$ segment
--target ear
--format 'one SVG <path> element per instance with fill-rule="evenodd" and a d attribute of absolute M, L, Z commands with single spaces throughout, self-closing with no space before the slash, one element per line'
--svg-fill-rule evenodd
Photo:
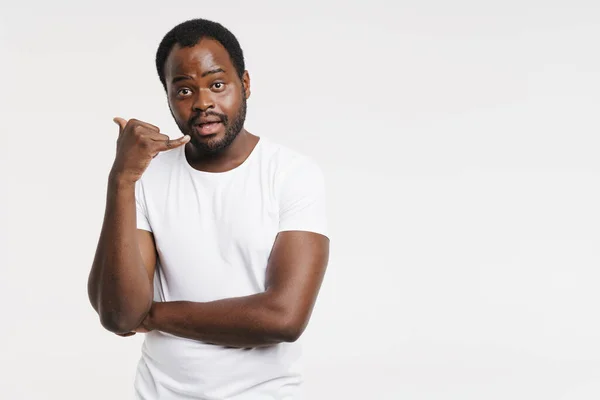
<path fill-rule="evenodd" d="M 250 79 L 248 71 L 244 71 L 242 78 L 242 86 L 243 84 L 245 98 L 247 99 L 249 98 L 251 93 L 250 86 Z"/>

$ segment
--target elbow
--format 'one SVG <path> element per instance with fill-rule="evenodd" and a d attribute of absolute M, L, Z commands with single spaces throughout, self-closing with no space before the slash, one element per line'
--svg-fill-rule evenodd
<path fill-rule="evenodd" d="M 303 319 L 290 317 L 285 317 L 280 320 L 281 322 L 278 327 L 277 335 L 280 342 L 287 342 L 289 343 L 297 341 L 301 336 L 305 329 L 307 324 Z"/>
<path fill-rule="evenodd" d="M 124 296 L 115 298 L 115 296 L 105 298 L 100 294 L 98 296 L 97 307 L 96 309 L 102 326 L 108 331 L 119 334 L 130 332 L 138 328 L 150 310 L 153 303 L 152 297 L 148 296 L 147 298 L 128 296 Z"/>
<path fill-rule="evenodd" d="M 116 312 L 104 312 L 100 314 L 100 322 L 103 327 L 107 330 L 114 333 L 120 334 L 129 332 L 135 329 L 136 327 L 130 320 L 122 317 Z"/>
<path fill-rule="evenodd" d="M 287 342 L 289 343 L 297 341 L 303 333 L 309 321 L 311 310 L 305 309 L 295 302 L 291 302 L 286 297 L 278 296 L 272 291 L 272 295 L 268 297 L 269 301 L 266 305 L 266 310 L 268 310 L 270 331 L 271 341 L 275 343 Z"/>
<path fill-rule="evenodd" d="M 292 343 L 298 340 L 302 334 L 302 330 L 292 328 L 282 332 L 281 338 L 281 342 Z"/>
<path fill-rule="evenodd" d="M 119 334 L 130 332 L 139 327 L 146 314 L 144 313 L 125 313 L 114 310 L 103 310 L 99 313 L 101 325 L 108 331 Z"/>

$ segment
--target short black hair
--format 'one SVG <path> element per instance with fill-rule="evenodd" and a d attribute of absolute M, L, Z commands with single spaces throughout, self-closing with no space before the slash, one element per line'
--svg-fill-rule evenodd
<path fill-rule="evenodd" d="M 179 24 L 166 34 L 159 45 L 156 55 L 156 66 L 159 77 L 166 91 L 165 63 L 168 56 L 173 47 L 177 44 L 183 47 L 193 47 L 203 38 L 210 38 L 219 42 L 227 51 L 237 72 L 238 76 L 242 79 L 245 68 L 243 52 L 237 38 L 229 30 L 219 23 L 204 19 L 192 19 Z"/>

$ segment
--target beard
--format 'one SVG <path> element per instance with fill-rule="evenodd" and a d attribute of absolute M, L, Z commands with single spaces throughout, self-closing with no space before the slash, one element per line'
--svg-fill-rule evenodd
<path fill-rule="evenodd" d="M 194 115 L 190 120 L 185 123 L 176 122 L 179 128 L 184 135 L 190 135 L 190 141 L 198 152 L 207 156 L 217 155 L 229 146 L 239 134 L 243 128 L 246 116 L 247 102 L 245 96 L 242 96 L 242 102 L 235 115 L 231 121 L 227 115 L 218 113 L 211 111 Z M 206 140 L 198 140 L 194 132 L 194 126 L 201 115 L 205 117 L 210 116 L 216 116 L 221 120 L 225 128 L 225 135 L 221 138 L 213 138 Z"/>

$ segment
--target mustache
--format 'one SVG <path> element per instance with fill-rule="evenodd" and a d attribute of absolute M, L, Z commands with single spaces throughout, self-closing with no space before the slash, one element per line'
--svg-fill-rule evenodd
<path fill-rule="evenodd" d="M 189 123 L 190 126 L 193 126 L 197 124 L 199 119 L 203 117 L 213 116 L 217 117 L 221 120 L 224 125 L 227 125 L 228 121 L 228 119 L 227 115 L 218 113 L 213 111 L 207 111 L 209 112 L 201 113 L 197 114 L 190 118 Z"/>

